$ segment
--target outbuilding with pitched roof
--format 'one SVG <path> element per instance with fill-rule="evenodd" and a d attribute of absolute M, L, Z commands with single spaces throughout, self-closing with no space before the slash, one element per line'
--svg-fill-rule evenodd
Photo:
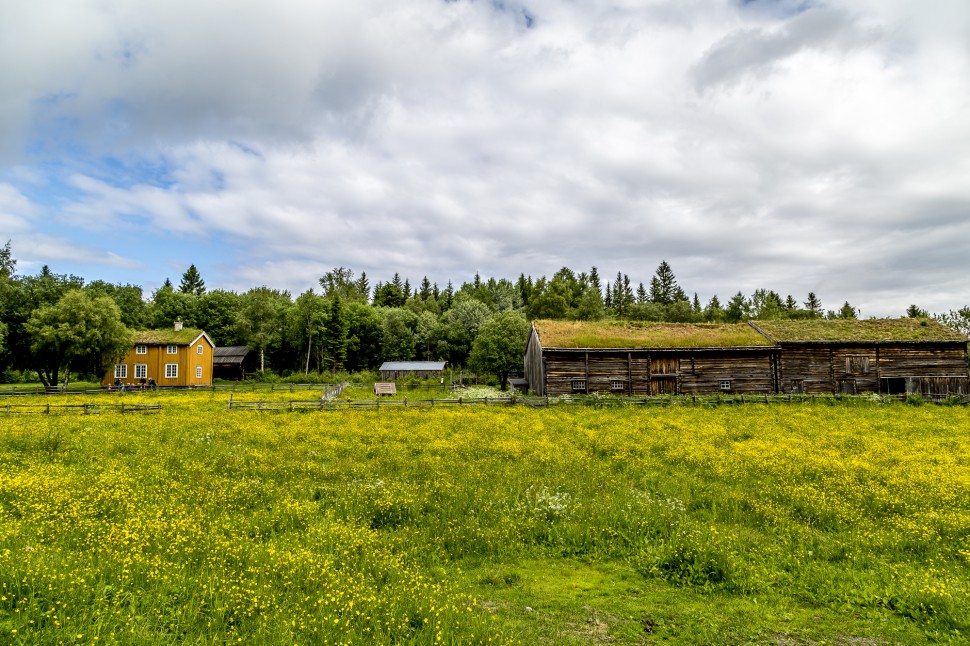
<path fill-rule="evenodd" d="M 596 393 L 639 395 L 723 393 L 749 393 L 854 394 L 868 392 L 892 394 L 915 393 L 938 396 L 969 393 L 967 338 L 933 319 L 907 319 L 754 321 L 734 324 L 697 324 L 555 321 L 534 321 L 524 357 L 524 368 L 529 390 L 541 395 Z"/>
<path fill-rule="evenodd" d="M 777 391 L 777 346 L 747 324 L 703 324 L 555 321 L 533 322 L 525 354 L 525 374 L 530 390 L 540 395 L 599 393 L 630 395 L 696 394 L 713 392 L 736 393 L 772 393 Z"/>
<path fill-rule="evenodd" d="M 780 393 L 831 393 L 854 394 L 869 392 L 892 394 L 914 393 L 939 396 L 968 393 L 968 370 L 967 337 L 933 319 L 902 318 L 898 319 L 754 321 L 750 324 L 779 347 L 779 377 Z"/>

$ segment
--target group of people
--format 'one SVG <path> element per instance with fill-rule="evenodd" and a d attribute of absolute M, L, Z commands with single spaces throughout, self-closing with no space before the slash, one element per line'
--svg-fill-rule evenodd
<path fill-rule="evenodd" d="M 118 379 L 112 384 L 108 386 L 108 392 L 131 392 L 149 390 L 156 390 L 157 386 L 155 381 L 152 377 L 147 379 L 141 378 L 138 384 L 126 384 L 119 379 Z"/>

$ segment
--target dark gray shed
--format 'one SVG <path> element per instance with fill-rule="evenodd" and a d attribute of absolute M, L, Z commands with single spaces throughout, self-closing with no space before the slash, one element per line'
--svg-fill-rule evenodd
<path fill-rule="evenodd" d="M 257 367 L 257 355 L 246 346 L 214 347 L 213 366 L 213 377 L 230 380 L 243 380 L 247 374 L 253 374 Z"/>

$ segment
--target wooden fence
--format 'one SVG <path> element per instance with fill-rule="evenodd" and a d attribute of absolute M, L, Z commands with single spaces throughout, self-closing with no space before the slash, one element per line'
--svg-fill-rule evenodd
<path fill-rule="evenodd" d="M 159 391 L 172 392 L 291 392 L 332 389 L 338 386 L 331 384 L 302 384 L 249 382 L 218 384 L 207 386 L 192 386 L 170 387 L 157 386 L 151 389 L 143 389 L 137 386 L 132 390 L 126 390 L 122 391 L 104 387 L 90 388 L 62 389 L 58 388 L 47 389 L 39 385 L 33 386 L 29 385 L 8 387 L 0 386 L 0 396 L 75 395 L 87 395 L 115 393 Z"/>
<path fill-rule="evenodd" d="M 597 408 L 618 407 L 644 407 L 699 406 L 796 404 L 814 402 L 876 403 L 881 404 L 911 400 L 914 395 L 869 395 L 863 396 L 841 395 L 802 395 L 796 394 L 722 395 L 716 394 L 692 396 L 605 397 L 587 396 L 560 396 L 556 397 L 515 395 L 479 398 L 460 397 L 456 398 L 424 399 L 347 399 L 325 398 L 309 401 L 241 401 L 230 399 L 228 408 L 232 410 L 290 411 L 301 410 L 333 410 L 399 408 L 429 408 L 445 406 L 507 406 L 518 405 L 536 408 L 544 408 L 560 406 L 584 406 Z M 922 401 L 963 405 L 970 405 L 970 396 L 922 397 Z"/>
<path fill-rule="evenodd" d="M 41 414 L 47 415 L 56 414 L 80 414 L 87 415 L 107 412 L 132 413 L 156 412 L 161 410 L 161 404 L 137 404 L 122 402 L 117 404 L 97 403 L 69 404 L 0 404 L 0 415 Z"/>

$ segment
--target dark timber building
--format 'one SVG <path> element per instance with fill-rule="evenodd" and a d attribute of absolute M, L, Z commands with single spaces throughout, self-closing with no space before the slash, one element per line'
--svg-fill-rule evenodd
<path fill-rule="evenodd" d="M 542 396 L 581 393 L 608 393 L 634 395 L 725 393 L 859 393 L 864 392 L 942 394 L 968 394 L 967 338 L 934 321 L 914 319 L 856 320 L 757 321 L 746 324 L 660 324 L 656 323 L 535 321 L 526 348 L 524 367 L 530 390 Z"/>
<path fill-rule="evenodd" d="M 750 323 L 780 348 L 779 377 L 780 393 L 835 393 L 852 394 L 871 392 L 890 394 L 917 393 L 929 395 L 968 394 L 968 361 L 966 337 L 932 319 L 903 318 L 899 319 L 782 321 L 757 321 Z"/>

